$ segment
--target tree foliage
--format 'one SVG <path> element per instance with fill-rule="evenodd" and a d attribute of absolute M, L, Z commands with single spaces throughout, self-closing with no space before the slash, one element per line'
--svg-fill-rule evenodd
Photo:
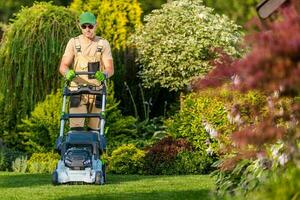
<path fill-rule="evenodd" d="M 212 9 L 202 5 L 202 0 L 191 1 L 189 0 L 180 0 L 171 2 L 163 5 L 161 9 L 153 11 L 152 13 L 145 17 L 145 25 L 139 28 L 131 39 L 131 44 L 137 48 L 138 54 L 138 60 L 142 65 L 139 73 L 145 87 L 151 87 L 157 85 L 170 90 L 180 90 L 187 86 L 195 76 L 204 76 L 212 67 L 210 62 L 218 57 L 218 53 L 214 50 L 219 47 L 232 56 L 237 56 L 239 51 L 237 47 L 241 34 L 238 26 L 228 19 L 228 17 L 215 14 Z"/>
<path fill-rule="evenodd" d="M 140 0 L 138 1 L 142 4 L 141 5 L 143 12 L 142 14 L 145 15 L 149 14 L 152 10 L 161 8 L 161 5 L 167 2 L 167 0 Z"/>
<path fill-rule="evenodd" d="M 4 22 L 5 23 L 9 22 L 9 19 L 13 17 L 13 14 L 19 11 L 22 7 L 23 6 L 32 6 L 34 2 L 39 2 L 44 1 L 42 2 L 47 2 L 51 1 L 52 2 L 56 5 L 63 5 L 65 6 L 69 4 L 71 0 L 3 0 L 1 1 L 0 2 L 0 21 Z"/>
<path fill-rule="evenodd" d="M 71 5 L 70 8 L 80 13 L 84 11 L 90 11 L 94 13 L 97 17 L 97 21 L 98 25 L 97 29 L 97 33 L 109 41 L 113 49 L 124 49 L 126 46 L 126 41 L 129 36 L 137 27 L 141 25 L 140 17 L 142 12 L 139 4 L 137 0 L 126 0 L 116 1 L 104 0 L 100 1 L 96 0 L 74 0 Z"/>
<path fill-rule="evenodd" d="M 259 0 L 246 0 L 242 1 L 232 0 L 225 0 L 227 1 L 221 0 L 203 0 L 204 4 L 207 6 L 214 8 L 217 13 L 224 14 L 228 16 L 239 24 L 243 25 L 246 22 L 256 15 L 256 9 L 255 11 L 256 5 L 261 1 Z"/>
<path fill-rule="evenodd" d="M 9 129 L 14 129 L 14 125 L 23 117 L 28 114 L 33 110 L 35 103 L 44 99 L 47 94 L 60 86 L 60 76 L 58 73 L 58 65 L 65 46 L 69 38 L 77 34 L 78 32 L 76 21 L 76 14 L 65 8 L 55 6 L 49 3 L 39 3 L 29 8 L 23 8 L 9 26 L 4 34 L 0 49 L 0 67 L 1 71 L 0 80 L 1 85 L 0 90 L 4 97 L 2 108 L 7 116 Z"/>

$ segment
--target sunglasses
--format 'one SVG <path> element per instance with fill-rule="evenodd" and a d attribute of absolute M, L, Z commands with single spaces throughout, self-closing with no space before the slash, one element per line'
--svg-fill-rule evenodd
<path fill-rule="evenodd" d="M 82 29 L 86 29 L 88 26 L 89 29 L 93 29 L 94 27 L 94 25 L 90 24 L 82 24 L 81 27 Z"/>

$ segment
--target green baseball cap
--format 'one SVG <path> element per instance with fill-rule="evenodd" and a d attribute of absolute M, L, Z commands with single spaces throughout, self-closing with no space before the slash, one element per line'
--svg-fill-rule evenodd
<path fill-rule="evenodd" d="M 80 25 L 85 24 L 90 24 L 95 25 L 96 23 L 96 17 L 90 12 L 85 12 L 81 14 L 79 18 L 79 21 Z"/>

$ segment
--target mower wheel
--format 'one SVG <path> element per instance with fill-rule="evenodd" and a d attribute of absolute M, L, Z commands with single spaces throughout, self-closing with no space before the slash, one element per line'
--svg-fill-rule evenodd
<path fill-rule="evenodd" d="M 96 172 L 95 183 L 97 185 L 104 185 L 105 184 L 104 179 L 104 178 L 101 172 L 97 171 L 99 172 Z"/>
<path fill-rule="evenodd" d="M 55 170 L 52 174 L 52 184 L 54 185 L 58 185 L 58 174 Z"/>
<path fill-rule="evenodd" d="M 102 166 L 102 174 L 104 183 L 106 183 L 107 179 L 106 181 L 106 166 L 104 163 Z"/>

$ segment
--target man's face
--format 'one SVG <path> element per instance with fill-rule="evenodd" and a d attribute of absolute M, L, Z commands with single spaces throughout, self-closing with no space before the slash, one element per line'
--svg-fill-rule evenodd
<path fill-rule="evenodd" d="M 81 27 L 82 33 L 84 36 L 90 39 L 93 39 L 95 35 L 96 25 L 88 24 L 83 24 L 79 27 Z"/>

